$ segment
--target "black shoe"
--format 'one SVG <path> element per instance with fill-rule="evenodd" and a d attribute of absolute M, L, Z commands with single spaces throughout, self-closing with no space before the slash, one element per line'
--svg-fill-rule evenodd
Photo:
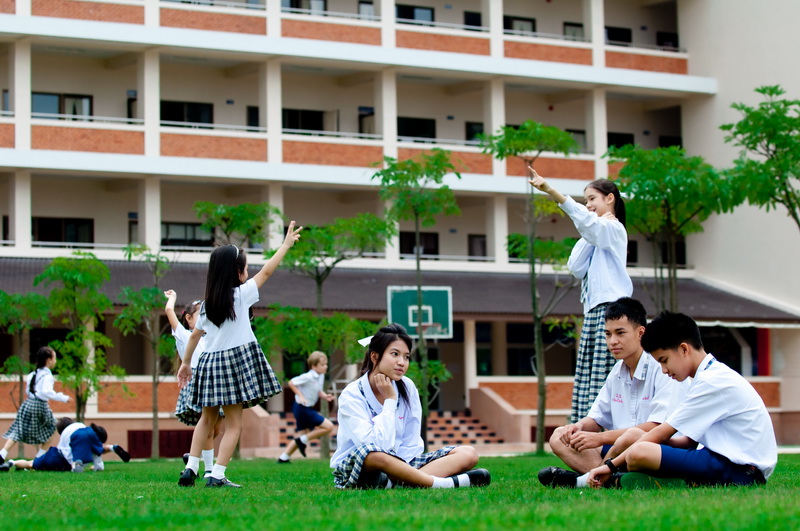
<path fill-rule="evenodd" d="M 120 457 L 122 461 L 126 463 L 130 461 L 130 454 L 119 445 L 114 445 L 113 447 L 113 451 Z"/>
<path fill-rule="evenodd" d="M 303 457 L 306 457 L 306 450 L 307 444 L 303 442 L 302 441 L 299 437 L 297 437 L 293 439 L 295 443 L 297 447 L 297 448 Z"/>
<path fill-rule="evenodd" d="M 182 457 L 183 461 L 185 465 L 188 465 L 188 462 L 190 455 L 189 453 L 184 453 Z"/>
<path fill-rule="evenodd" d="M 574 488 L 576 485 L 576 480 L 580 475 L 575 472 L 552 466 L 541 469 L 538 473 L 538 478 L 542 485 L 549 487 L 569 487 Z"/>
<path fill-rule="evenodd" d="M 205 486 L 215 488 L 220 487 L 239 488 L 243 487 L 241 485 L 233 483 L 226 478 L 218 479 L 213 477 L 209 477 Z"/>
<path fill-rule="evenodd" d="M 4 459 L 1 455 L 0 458 L 0 465 L 4 464 L 5 462 L 5 457 Z"/>
<path fill-rule="evenodd" d="M 184 487 L 189 487 L 194 486 L 197 475 L 191 468 L 186 468 L 181 472 L 179 480 L 178 485 Z"/>
<path fill-rule="evenodd" d="M 388 475 L 383 472 L 375 471 L 370 472 L 362 472 L 357 481 L 357 488 L 364 489 L 384 489 L 389 488 L 389 483 L 390 481 Z"/>
<path fill-rule="evenodd" d="M 487 469 L 474 469 L 464 473 L 470 478 L 469 487 L 475 487 L 488 486 L 491 482 L 491 476 Z M 454 475 L 455 476 L 450 476 L 453 480 L 456 488 L 465 486 L 467 485 L 459 485 L 458 476 Z"/>
<path fill-rule="evenodd" d="M 5 462 L 1 464 L 0 465 L 0 473 L 9 471 L 12 465 L 10 462 Z"/>
<path fill-rule="evenodd" d="M 279 458 L 278 460 L 277 458 L 277 463 L 280 464 L 290 464 L 293 462 L 289 459 L 285 460 L 283 460 Z"/>

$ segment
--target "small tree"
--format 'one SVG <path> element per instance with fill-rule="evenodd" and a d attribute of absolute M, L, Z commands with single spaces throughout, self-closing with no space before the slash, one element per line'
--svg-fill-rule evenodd
<path fill-rule="evenodd" d="M 391 220 L 412 220 L 414 225 L 415 241 L 414 251 L 416 265 L 417 307 L 421 312 L 423 302 L 421 268 L 421 252 L 420 235 L 421 227 L 433 226 L 438 216 L 460 215 L 455 195 L 449 186 L 442 184 L 446 175 L 451 174 L 460 179 L 460 175 L 451 162 L 449 152 L 436 148 L 427 153 L 422 153 L 419 158 L 399 161 L 390 157 L 384 159 L 385 167 L 374 174 L 372 178 L 380 181 L 380 198 L 389 202 L 388 215 Z M 422 420 L 421 433 L 427 449 L 427 420 L 429 408 L 429 362 L 422 323 L 420 318 L 420 325 L 417 329 L 421 376 L 420 395 L 422 406 Z"/>
<path fill-rule="evenodd" d="M 254 204 L 250 203 L 244 203 L 237 205 L 216 204 L 212 202 L 201 201 L 194 204 L 195 213 L 201 221 L 201 228 L 210 233 L 218 244 L 233 244 L 240 247 L 263 243 L 266 240 L 270 224 L 280 219 L 280 210 L 267 203 Z"/>
<path fill-rule="evenodd" d="M 56 257 L 34 281 L 35 286 L 41 284 L 51 288 L 49 300 L 52 315 L 59 317 L 69 330 L 65 340 L 53 342 L 53 347 L 62 355 L 58 367 L 59 378 L 64 387 L 73 391 L 75 398 L 77 420 L 83 423 L 87 401 L 101 388 L 101 376 L 108 373 L 121 377 L 125 372 L 119 367 L 107 367 L 104 349 L 112 345 L 110 339 L 94 329 L 105 313 L 112 307 L 111 301 L 100 291 L 102 286 L 111 277 L 107 266 L 91 253 L 75 251 L 72 257 Z"/>
<path fill-rule="evenodd" d="M 749 203 L 769 210 L 782 204 L 800 231 L 800 100 L 780 98 L 787 92 L 778 85 L 760 87 L 754 90 L 766 98 L 756 108 L 740 103 L 735 103 L 731 106 L 743 115 L 739 122 L 722 125 L 721 129 L 729 133 L 724 140 L 742 148 L 738 158 L 734 162 L 734 168 L 730 171 L 735 189 L 743 191 Z"/>

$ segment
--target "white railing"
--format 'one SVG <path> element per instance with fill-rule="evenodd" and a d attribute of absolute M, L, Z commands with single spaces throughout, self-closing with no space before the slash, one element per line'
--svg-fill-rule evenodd
<path fill-rule="evenodd" d="M 15 114 L 14 111 L 0 110 L 0 117 L 14 117 Z"/>
<path fill-rule="evenodd" d="M 369 15 L 354 13 L 337 12 L 331 11 L 317 10 L 282 7 L 282 11 L 283 13 L 315 16 L 341 18 L 380 22 L 381 18 L 379 15 Z"/>
<path fill-rule="evenodd" d="M 481 26 L 477 26 L 454 23 L 450 23 L 422 20 L 397 18 L 396 22 L 400 24 L 433 27 L 447 29 L 451 29 L 463 31 L 482 32 L 488 32 L 489 28 Z"/>
<path fill-rule="evenodd" d="M 504 32 L 505 35 L 510 35 L 526 37 L 543 38 L 576 42 L 589 42 L 585 37 L 570 36 L 572 35 L 557 34 L 519 30 L 505 29 Z"/>
<path fill-rule="evenodd" d="M 607 40 L 605 45 L 618 46 L 627 48 L 657 50 L 661 51 L 679 53 L 687 53 L 686 49 L 679 47 L 664 46 L 651 44 L 634 43 L 618 41 L 611 41 Z"/>
<path fill-rule="evenodd" d="M 94 242 L 90 243 L 78 242 L 61 242 L 39 241 L 32 241 L 32 247 L 56 248 L 77 249 L 92 249 L 115 250 L 123 250 L 128 244 L 106 243 L 100 243 Z"/>
<path fill-rule="evenodd" d="M 64 121 L 89 122 L 98 123 L 112 123 L 119 124 L 140 125 L 144 125 L 144 120 L 139 118 L 128 118 L 87 115 L 65 114 L 36 112 L 31 112 L 31 118 L 37 119 L 48 119 Z"/>
<path fill-rule="evenodd" d="M 470 146 L 479 146 L 481 141 L 477 140 L 448 139 L 438 138 L 418 137 L 402 136 L 398 136 L 398 142 L 420 143 L 449 145 Z"/>
<path fill-rule="evenodd" d="M 375 140 L 382 140 L 382 135 L 378 134 L 364 133 L 360 133 L 340 131 L 312 130 L 283 128 L 282 131 L 285 134 L 308 136 L 319 136 L 341 138 Z"/>
<path fill-rule="evenodd" d="M 261 133 L 267 133 L 267 127 L 227 124 L 204 123 L 177 121 L 165 121 L 163 120 L 159 122 L 161 126 L 174 127 L 180 128 L 195 129 L 221 130 L 226 131 L 252 132 Z"/>
<path fill-rule="evenodd" d="M 223 7 L 266 11 L 266 5 L 262 3 L 241 2 L 237 2 L 225 0 L 160 0 L 164 2 L 194 5 Z"/>

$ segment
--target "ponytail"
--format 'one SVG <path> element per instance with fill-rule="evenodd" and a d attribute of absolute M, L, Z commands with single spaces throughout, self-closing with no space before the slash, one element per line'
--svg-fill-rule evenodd
<path fill-rule="evenodd" d="M 43 346 L 37 351 L 36 358 L 36 368 L 31 379 L 28 390 L 29 394 L 35 395 L 35 383 L 38 370 L 44 368 L 48 360 L 55 356 L 55 351 L 51 347 Z"/>

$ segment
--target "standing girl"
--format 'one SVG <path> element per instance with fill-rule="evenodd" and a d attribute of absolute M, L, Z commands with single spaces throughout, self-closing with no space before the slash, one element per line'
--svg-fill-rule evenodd
<path fill-rule="evenodd" d="M 448 488 L 489 485 L 490 475 L 486 469 L 473 469 L 479 460 L 475 448 L 468 446 L 447 446 L 437 451 L 423 454 L 424 445 L 421 435 L 421 405 L 418 392 L 413 382 L 405 376 L 410 360 L 411 339 L 401 325 L 391 324 L 380 329 L 370 340 L 362 367 L 362 376 L 345 388 L 339 398 L 337 448 L 331 460 L 335 485 L 339 488 L 390 488 L 395 484 L 418 487 Z"/>
<path fill-rule="evenodd" d="M 283 244 L 253 278 L 249 280 L 245 253 L 233 245 L 224 245 L 214 250 L 210 258 L 206 289 L 206 296 L 194 329 L 189 338 L 184 358 L 178 373 L 179 387 L 187 386 L 192 376 L 192 358 L 201 337 L 206 333 L 206 345 L 195 371 L 191 402 L 202 407 L 202 413 L 193 435 L 190 456 L 179 480 L 179 486 L 193 486 L 197 473 L 202 448 L 218 419 L 220 406 L 224 411 L 226 426 L 220 445 L 218 458 L 206 483 L 206 487 L 241 487 L 225 478 L 226 468 L 239 440 L 242 426 L 242 410 L 261 403 L 281 391 L 281 387 L 263 353 L 251 328 L 248 313 L 249 308 L 259 300 L 259 289 L 274 272 L 287 252 L 299 238 L 302 228 L 295 229 L 295 222 L 291 221 Z"/>
<path fill-rule="evenodd" d="M 56 352 L 50 347 L 45 346 L 38 350 L 36 356 L 36 370 L 27 376 L 27 385 L 26 389 L 28 397 L 19 410 L 16 418 L 4 436 L 7 440 L 4 446 L 0 451 L 0 465 L 4 462 L 8 455 L 8 451 L 18 442 L 39 446 L 36 458 L 46 453 L 51 438 L 56 430 L 56 422 L 47 400 L 54 400 L 65 403 L 70 401 L 70 396 L 54 391 L 54 379 L 51 370 L 55 365 L 57 360 Z"/>
<path fill-rule="evenodd" d="M 593 181 L 584 190 L 585 206 L 579 204 L 570 197 L 565 197 L 550 185 L 530 167 L 532 178 L 529 182 L 537 189 L 550 195 L 571 218 L 581 236 L 571 253 L 567 266 L 574 277 L 582 279 L 580 300 L 583 304 L 584 316 L 578 351 L 572 399 L 571 422 L 575 423 L 586 416 L 615 362 L 607 347 L 604 327 L 606 305 L 622 297 L 630 297 L 634 289 L 626 269 L 628 240 L 625 225 L 625 205 L 615 184 L 607 179 Z"/>

